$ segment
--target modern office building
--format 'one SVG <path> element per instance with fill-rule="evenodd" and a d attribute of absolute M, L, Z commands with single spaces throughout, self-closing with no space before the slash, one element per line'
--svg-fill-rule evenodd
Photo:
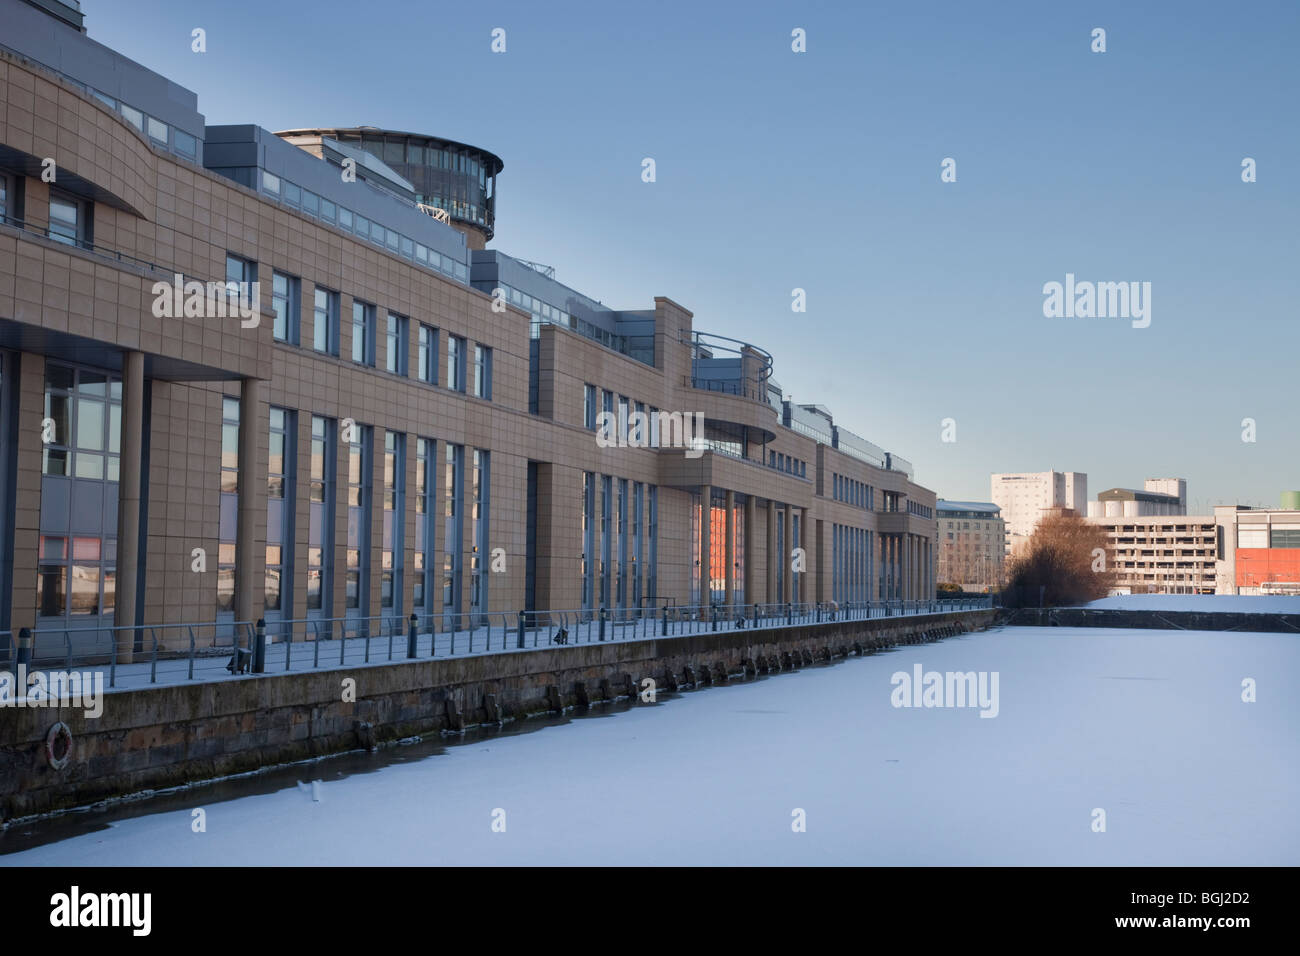
<path fill-rule="evenodd" d="M 250 125 L 206 126 L 196 95 L 86 36 L 77 4 L 51 0 L 0 0 L 0 543 L 0 630 L 247 621 L 392 621 L 413 613 L 436 624 L 519 610 L 612 608 L 616 613 L 664 605 L 920 598 L 934 593 L 934 494 L 914 482 L 911 465 L 835 424 L 826 409 L 788 406 L 772 377 L 774 358 L 760 347 L 697 331 L 691 311 L 662 295 L 640 309 L 614 310 L 558 281 L 550 269 L 484 247 L 497 231 L 496 182 L 504 163 L 489 152 L 441 137 L 360 127 L 272 132 Z M 605 412 L 617 422 L 618 442 L 601 441 Z"/>
<path fill-rule="evenodd" d="M 994 503 L 950 501 L 939 499 L 936 506 L 936 519 L 938 567 L 938 583 L 958 584 L 966 592 L 982 592 L 1001 588 L 1004 583 L 1005 525 L 998 506 Z"/>
<path fill-rule="evenodd" d="M 1161 593 L 1206 594 L 1216 592 L 1216 552 L 1218 537 L 1214 516 L 1188 516 L 1184 514 L 1141 514 L 1116 517 L 1089 516 L 1088 521 L 1105 529 L 1107 541 L 1106 567 L 1115 573 L 1114 593 L 1125 594 Z"/>
<path fill-rule="evenodd" d="M 1213 518 L 1218 530 L 1218 545 L 1215 568 L 1217 594 L 1300 594 L 1300 511 L 1285 506 L 1300 503 L 1293 492 L 1283 492 L 1281 510 L 1253 509 L 1242 506 L 1217 506 Z"/>
<path fill-rule="evenodd" d="M 1037 473 L 1000 473 L 991 475 L 991 502 L 999 507 L 1007 532 L 1006 552 L 1008 556 L 1018 553 L 1032 534 L 1047 509 L 1068 508 L 1080 515 L 1087 514 L 1087 477 L 1086 473 L 1049 471 Z"/>
<path fill-rule="evenodd" d="M 1088 521 L 1107 530 L 1107 565 L 1116 572 L 1115 590 L 1120 593 L 1300 594 L 1300 510 L 1286 508 L 1291 499 L 1284 493 L 1280 510 L 1256 509 L 1240 505 L 1217 506 L 1212 515 L 1188 516 L 1185 512 L 1185 481 L 1178 490 L 1184 503 L 1183 511 L 1167 514 L 1149 513 L 1118 516 L 1089 516 Z M 1156 503 L 1162 507 L 1178 503 L 1170 494 L 1170 501 Z"/>
<path fill-rule="evenodd" d="M 1177 478 L 1168 479 L 1146 479 L 1143 490 L 1120 488 L 1113 488 L 1099 493 L 1096 500 L 1088 502 L 1088 517 L 1126 517 L 1187 515 L 1186 479 Z"/>

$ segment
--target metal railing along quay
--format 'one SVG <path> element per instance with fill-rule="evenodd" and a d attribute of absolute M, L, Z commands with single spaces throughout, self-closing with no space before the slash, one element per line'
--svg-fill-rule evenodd
<path fill-rule="evenodd" d="M 405 659 L 429 659 L 504 653 L 576 645 L 826 623 L 989 609 L 994 605 L 991 597 L 946 600 L 796 604 L 708 605 L 449 614 L 445 613 L 241 622 L 194 623 L 23 630 L 16 641 L 0 641 L 10 670 L 23 663 L 29 671 L 103 669 L 107 687 L 132 687 L 232 678 L 240 674 L 307 671 L 392 662 Z"/>

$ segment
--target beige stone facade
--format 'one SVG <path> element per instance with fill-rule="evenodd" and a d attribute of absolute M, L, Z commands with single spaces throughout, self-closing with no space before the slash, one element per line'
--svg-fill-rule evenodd
<path fill-rule="evenodd" d="M 43 68 L 0 51 L 0 163 L 22 211 L 0 223 L 0 348 L 4 349 L 5 466 L 12 558 L 6 568 L 7 628 L 58 626 L 37 612 L 59 605 L 37 589 L 48 552 L 115 541 L 118 559 L 136 551 L 140 601 L 124 590 L 132 574 L 105 556 L 96 567 L 108 578 L 87 621 L 123 623 L 124 608 L 141 624 L 215 621 L 221 571 L 234 577 L 233 619 L 252 622 L 266 613 L 269 417 L 273 408 L 292 413 L 295 468 L 287 475 L 290 535 L 275 561 L 288 570 L 280 599 L 286 617 L 307 617 L 313 416 L 369 426 L 369 538 L 349 550 L 348 454 L 333 454 L 332 547 L 319 561 L 333 570 L 321 610 L 343 617 L 349 551 L 370 551 L 357 609 L 369 616 L 410 614 L 415 605 L 417 438 L 435 441 L 433 505 L 445 507 L 443 449 L 449 443 L 464 448 L 459 607 L 471 609 L 472 561 L 479 560 L 487 593 L 479 610 L 495 615 L 525 608 L 530 577 L 534 609 L 569 609 L 583 606 L 582 488 L 586 472 L 658 489 L 654 591 L 643 537 L 640 594 L 644 605 L 699 602 L 701 580 L 746 603 L 833 600 L 840 528 L 864 532 L 859 599 L 920 598 L 934 594 L 935 495 L 900 472 L 877 468 L 780 425 L 778 410 L 762 397 L 723 394 L 693 387 L 692 313 L 666 297 L 654 300 L 654 368 L 557 325 L 542 325 L 536 339 L 536 413 L 529 412 L 530 316 L 516 307 L 494 312 L 492 297 L 317 220 L 155 145 L 95 98 Z M 104 498 L 117 526 L 100 535 L 70 531 L 62 545 L 43 526 L 54 479 L 77 482 L 77 471 L 52 476 L 43 429 L 50 416 L 47 365 L 88 370 L 83 422 L 100 415 L 95 374 L 108 374 L 109 466 L 119 476 Z M 653 406 L 751 429 L 742 457 L 713 448 L 691 458 L 683 449 L 601 448 L 583 418 L 587 384 Z M 156 317 L 154 285 L 178 273 L 204 282 L 225 279 L 228 254 L 256 263 L 261 299 L 256 328 L 234 318 Z M 491 350 L 491 400 L 421 381 L 415 370 L 420 325 Z M 400 435 L 405 449 L 400 591 L 385 608 L 381 588 L 386 434 Z M 56 187 L 85 199 L 94 239 L 74 246 L 49 237 L 51 191 L 40 175 L 43 157 L 57 161 Z M 487 552 L 504 551 L 503 569 L 490 571 L 470 532 L 470 457 L 475 449 L 490 453 Z M 272 273 L 298 278 L 299 346 L 274 340 Z M 799 520 L 806 559 L 794 589 L 778 584 L 775 521 Z M 338 357 L 312 350 L 316 288 L 338 292 Z M 373 367 L 351 361 L 353 300 L 373 305 L 378 324 Z M 439 510 L 427 552 L 433 566 L 421 614 L 443 612 L 441 574 L 448 523 Z M 384 321 L 389 311 L 406 318 L 405 374 L 388 373 Z M 831 498 L 831 471 L 875 489 L 872 509 Z M 233 477 L 235 541 L 222 531 L 223 461 Z M 223 409 L 238 408 L 238 460 L 223 450 Z M 732 574 L 719 573 L 709 547 L 716 528 L 724 533 Z M 773 451 L 808 463 L 800 477 L 768 466 Z M 693 502 L 716 492 L 713 521 L 700 523 Z M 63 627 L 79 623 L 67 606 L 75 582 L 65 580 Z M 206 569 L 195 570 L 195 548 L 206 554 Z M 78 575 L 75 556 L 65 559 L 68 574 Z"/>

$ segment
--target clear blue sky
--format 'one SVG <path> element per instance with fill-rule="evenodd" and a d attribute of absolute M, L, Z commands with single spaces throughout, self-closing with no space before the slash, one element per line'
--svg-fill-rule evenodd
<path fill-rule="evenodd" d="M 1276 506 L 1279 490 L 1300 487 L 1300 110 L 1300 3 L 1043 3 L 500 3 L 82 0 L 90 35 L 196 91 L 208 122 L 287 127 L 366 124 L 427 132 L 480 145 L 502 156 L 496 248 L 556 266 L 558 279 L 616 308 L 643 308 L 664 294 L 694 311 L 696 328 L 749 340 L 776 354 L 776 378 L 797 401 L 827 404 L 840 423 L 916 463 L 918 480 L 947 498 L 987 500 L 991 471 L 1085 470 L 1091 493 L 1155 476 L 1187 477 L 1193 507 L 1235 500 Z M 1122 319 L 1044 318 L 1042 286 L 1070 272 L 1084 280 L 1152 282 L 1152 325 L 1143 330 Z M 207 29 L 208 53 L 190 52 L 192 28 Z M 942 158 L 957 159 L 957 183 L 940 183 Z M 1090 52 L 1092 28 L 1107 29 L 1107 53 Z M 808 313 L 791 313 L 792 288 L 807 290 Z M 507 30 L 507 53 L 490 52 L 492 28 Z M 1244 417 L 1258 421 L 1258 442 L 1240 441 Z M 641 159 L 656 159 L 657 183 L 641 182 Z M 1259 181 L 1243 184 L 1240 162 L 1255 158 Z M 957 420 L 957 442 L 940 442 L 943 418 Z M 807 30 L 807 53 L 790 51 L 794 27 Z"/>

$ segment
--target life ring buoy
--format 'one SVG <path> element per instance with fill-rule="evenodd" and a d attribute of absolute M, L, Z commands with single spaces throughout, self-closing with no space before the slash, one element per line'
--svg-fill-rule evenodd
<path fill-rule="evenodd" d="M 73 751 L 73 738 L 69 728 L 63 721 L 54 724 L 47 734 L 45 745 L 45 754 L 50 767 L 56 771 L 64 769 L 68 763 Z"/>

